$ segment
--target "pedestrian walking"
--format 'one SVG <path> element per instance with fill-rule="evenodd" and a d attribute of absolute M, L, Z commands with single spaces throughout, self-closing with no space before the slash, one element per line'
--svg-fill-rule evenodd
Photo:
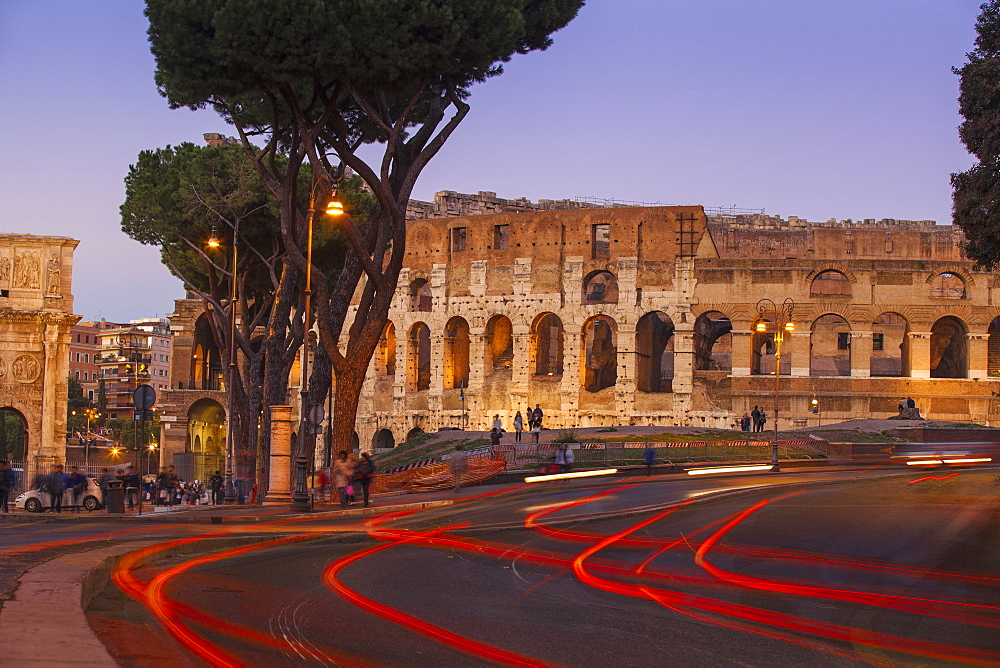
<path fill-rule="evenodd" d="M 141 485 L 140 477 L 131 466 L 128 466 L 124 475 L 119 475 L 118 478 L 122 480 L 125 491 L 125 497 L 128 509 L 134 509 L 139 502 L 139 492 Z"/>
<path fill-rule="evenodd" d="M 502 422 L 498 414 L 494 416 L 492 424 L 492 429 L 499 431 L 502 431 Z"/>
<path fill-rule="evenodd" d="M 755 405 L 751 412 L 752 426 L 752 431 L 757 432 L 762 431 L 760 419 L 761 413 L 759 406 Z"/>
<path fill-rule="evenodd" d="M 9 496 L 10 490 L 13 486 L 13 481 L 12 474 L 5 459 L 0 459 L 0 512 L 9 513 Z"/>
<path fill-rule="evenodd" d="M 559 467 L 559 473 L 569 473 L 575 458 L 573 451 L 565 443 L 560 445 L 555 454 L 555 462 Z"/>
<path fill-rule="evenodd" d="M 533 437 L 535 444 L 538 444 L 541 430 L 540 424 L 534 423 L 531 429 L 531 433 Z"/>
<path fill-rule="evenodd" d="M 490 433 L 491 445 L 495 446 L 500 444 L 502 436 L 501 429 L 493 428 Z"/>
<path fill-rule="evenodd" d="M 219 470 L 216 470 L 214 474 L 209 477 L 209 485 L 211 492 L 211 501 L 213 505 L 221 505 L 224 500 L 224 495 L 223 491 L 224 483 L 224 479 Z"/>
<path fill-rule="evenodd" d="M 72 505 L 71 507 L 73 512 L 79 512 L 80 508 L 80 500 L 88 485 L 87 478 L 81 474 L 77 466 L 71 466 L 69 473 L 64 476 L 64 488 L 72 491 Z"/>
<path fill-rule="evenodd" d="M 330 478 L 326 470 L 327 469 L 321 469 L 316 476 L 315 487 L 316 495 L 319 500 L 324 501 L 328 499 L 329 493 Z"/>
<path fill-rule="evenodd" d="M 647 476 L 653 476 L 653 467 L 655 463 L 656 453 L 656 449 L 651 445 L 647 444 L 643 454 L 643 459 L 646 466 L 646 470 Z"/>
<path fill-rule="evenodd" d="M 176 472 L 174 466 L 170 465 L 168 468 L 168 480 L 170 505 L 176 505 L 181 499 L 181 485 L 182 481 Z"/>
<path fill-rule="evenodd" d="M 458 445 L 451 457 L 449 462 L 454 481 L 454 492 L 457 493 L 460 491 L 462 477 L 466 471 L 467 465 L 467 454 L 462 450 L 462 446 Z"/>
<path fill-rule="evenodd" d="M 64 488 L 63 477 L 63 469 L 62 465 L 53 465 L 50 472 L 43 477 L 40 484 L 39 491 L 48 495 L 50 499 L 49 510 L 54 513 L 61 513 Z"/>
<path fill-rule="evenodd" d="M 348 488 L 352 481 L 354 470 L 353 464 L 349 459 L 346 451 L 340 451 L 337 459 L 333 466 L 334 484 L 337 490 L 340 500 L 340 504 L 342 508 L 348 507 Z"/>
<path fill-rule="evenodd" d="M 376 466 L 369 453 L 366 452 L 361 454 L 361 458 L 358 463 L 359 481 L 362 490 L 363 502 L 364 507 L 370 507 L 370 486 L 374 478 L 376 470 Z"/>
<path fill-rule="evenodd" d="M 513 420 L 513 424 L 515 432 L 515 443 L 520 443 L 523 430 L 524 430 L 524 423 L 522 415 L 518 409 Z"/>
<path fill-rule="evenodd" d="M 751 423 L 751 418 L 749 414 L 745 413 L 744 414 L 740 421 L 740 427 L 743 432 L 750 431 Z"/>
<path fill-rule="evenodd" d="M 535 427 L 536 425 L 540 429 L 542 425 L 543 416 L 544 414 L 538 403 L 532 412 L 532 416 Z"/>
<path fill-rule="evenodd" d="M 115 476 L 111 473 L 108 468 L 102 468 L 102 474 L 98 481 L 102 496 L 101 502 L 102 506 L 106 506 L 108 491 L 110 488 L 110 484 L 116 480 Z"/>

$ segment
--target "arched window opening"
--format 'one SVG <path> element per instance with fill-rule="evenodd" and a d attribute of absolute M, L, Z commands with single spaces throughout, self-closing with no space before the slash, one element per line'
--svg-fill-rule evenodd
<path fill-rule="evenodd" d="M 469 324 L 462 317 L 454 317 L 446 324 L 444 346 L 444 367 L 443 380 L 445 389 L 468 387 L 470 362 L 469 358 L 470 344 Z"/>
<path fill-rule="evenodd" d="M 615 321 L 606 316 L 597 316 L 586 323 L 583 330 L 583 358 L 586 362 L 584 369 L 584 388 L 589 392 L 596 392 L 615 385 L 617 380 L 617 351 L 616 344 L 617 329 Z"/>
<path fill-rule="evenodd" d="M 532 330 L 532 344 L 534 349 L 535 375 L 550 376 L 558 376 L 563 374 L 563 327 L 560 318 L 552 313 L 547 313 L 538 317 Z"/>
<path fill-rule="evenodd" d="M 717 311 L 711 311 L 703 314 L 697 318 L 694 328 L 694 343 L 695 365 L 696 370 L 709 370 L 732 371 L 732 324 L 728 317 Z"/>
<path fill-rule="evenodd" d="M 487 370 L 494 369 L 510 368 L 513 363 L 513 347 L 512 324 L 509 318 L 498 314 L 490 319 L 486 328 L 486 333 Z"/>
<path fill-rule="evenodd" d="M 967 329 L 964 323 L 956 317 L 946 316 L 935 322 L 931 330 L 931 361 L 930 377 L 935 378 L 966 378 L 968 373 L 968 356 Z"/>
<path fill-rule="evenodd" d="M 394 323 L 388 321 L 379 342 L 376 357 L 376 362 L 378 374 L 384 376 L 394 376 L 396 371 L 396 336 Z"/>
<path fill-rule="evenodd" d="M 590 304 L 603 303 L 618 303 L 618 292 L 617 281 L 614 275 L 607 271 L 596 271 L 588 275 L 584 282 L 583 301 Z"/>
<path fill-rule="evenodd" d="M 637 390 L 644 392 L 671 392 L 674 368 L 673 349 L 674 326 L 672 320 L 665 313 L 657 311 L 646 314 L 638 322 L 636 332 L 637 341 L 636 368 Z"/>
<path fill-rule="evenodd" d="M 431 356 L 430 330 L 425 323 L 420 322 L 413 325 L 410 331 L 408 343 L 407 366 L 407 377 L 408 391 L 417 392 L 429 389 L 431 366 L 430 360 Z"/>
<path fill-rule="evenodd" d="M 872 328 L 872 353 L 870 361 L 870 376 L 899 377 L 908 375 L 907 358 L 908 358 L 907 341 L 908 324 L 905 318 L 895 313 L 883 313 L 874 322 Z"/>
<path fill-rule="evenodd" d="M 224 373 L 222 358 L 207 317 L 204 313 L 196 320 L 193 345 L 194 353 L 191 363 L 193 389 L 208 390 L 221 390 L 224 386 Z"/>
<path fill-rule="evenodd" d="M 775 362 L 777 349 L 774 332 L 762 332 L 756 331 L 756 323 L 753 325 L 751 339 L 751 375 L 773 375 L 775 371 Z M 789 340 L 793 333 L 784 332 L 781 353 L 780 375 L 790 375 L 792 362 L 792 353 Z M 769 323 L 774 322 L 766 317 L 762 320 Z"/>
<path fill-rule="evenodd" d="M 851 330 L 849 325 L 843 317 L 835 314 L 826 314 L 816 319 L 812 327 L 810 341 L 810 375 L 817 376 L 851 376 L 851 358 L 850 354 L 851 340 Z"/>
<path fill-rule="evenodd" d="M 387 450 L 395 447 L 395 440 L 392 432 L 388 429 L 381 429 L 373 436 L 372 446 L 376 451 L 381 450 Z"/>
<path fill-rule="evenodd" d="M 431 287 L 428 281 L 423 278 L 418 278 L 411 282 L 409 287 L 410 305 L 410 310 L 416 312 L 430 312 L 432 309 L 432 296 Z"/>
<path fill-rule="evenodd" d="M 850 280 L 841 272 L 834 270 L 829 270 L 820 273 L 813 279 L 810 290 L 810 296 L 817 297 L 850 297 L 852 294 L 852 288 Z"/>
<path fill-rule="evenodd" d="M 957 274 L 950 272 L 944 272 L 931 279 L 929 296 L 932 298 L 943 299 L 966 299 L 966 286 L 964 280 Z"/>

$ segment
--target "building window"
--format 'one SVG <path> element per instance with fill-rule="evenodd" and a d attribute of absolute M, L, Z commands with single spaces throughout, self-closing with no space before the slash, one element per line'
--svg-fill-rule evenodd
<path fill-rule="evenodd" d="M 848 350 L 850 345 L 850 332 L 838 332 L 837 335 L 838 346 L 838 350 Z"/>
<path fill-rule="evenodd" d="M 89 354 L 90 353 L 85 353 L 84 356 L 84 362 L 89 364 L 90 363 Z"/>
<path fill-rule="evenodd" d="M 884 333 L 877 333 L 873 333 L 873 351 L 884 351 Z"/>
<path fill-rule="evenodd" d="M 451 229 L 451 240 L 452 252 L 461 252 L 466 250 L 467 228 L 463 227 L 457 227 Z"/>
<path fill-rule="evenodd" d="M 92 390 L 88 390 L 88 399 L 91 401 L 95 400 L 94 399 L 94 391 Z"/>
<path fill-rule="evenodd" d="M 610 258 L 610 224 L 606 223 L 602 224 L 596 224 L 592 226 L 592 242 L 593 258 L 596 259 Z"/>
<path fill-rule="evenodd" d="M 78 380 L 80 379 L 80 373 L 81 372 L 77 371 L 75 373 L 75 379 Z"/>
<path fill-rule="evenodd" d="M 494 225 L 494 240 L 493 249 L 508 249 L 510 241 L 509 237 L 510 231 L 510 225 Z"/>
<path fill-rule="evenodd" d="M 90 372 L 86 371 L 84 373 L 84 379 L 85 381 L 89 381 L 89 373 Z"/>

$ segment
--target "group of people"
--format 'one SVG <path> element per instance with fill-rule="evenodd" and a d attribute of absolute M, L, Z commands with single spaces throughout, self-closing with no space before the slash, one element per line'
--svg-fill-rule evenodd
<path fill-rule="evenodd" d="M 332 474 L 332 485 L 340 501 L 340 505 L 345 508 L 355 503 L 356 496 L 361 495 L 364 507 L 370 507 L 370 486 L 376 471 L 375 463 L 369 453 L 361 453 L 360 458 L 353 454 L 341 451 L 331 467 L 331 476 L 324 469 L 316 475 L 315 487 L 320 499 L 328 499 Z"/>
<path fill-rule="evenodd" d="M 538 443 L 540 435 L 544 413 L 537 402 L 534 410 L 527 405 L 525 411 L 527 422 L 519 409 L 513 419 L 513 423 L 515 438 L 515 443 L 520 443 L 522 439 L 522 433 L 527 430 L 533 437 L 534 443 Z M 495 415 L 490 436 L 492 445 L 498 445 L 504 432 L 500 415 Z"/>
<path fill-rule="evenodd" d="M 70 466 L 69 471 L 65 471 L 63 465 L 57 464 L 52 466 L 50 472 L 41 477 L 37 486 L 40 492 L 48 496 L 49 500 L 49 511 L 61 514 L 64 496 L 68 491 L 72 496 L 69 508 L 78 512 L 81 505 L 80 500 L 88 486 L 87 477 L 75 466 Z"/>
<path fill-rule="evenodd" d="M 740 429 L 744 431 L 763 432 L 767 420 L 767 416 L 764 410 L 755 405 L 750 414 L 745 413 L 740 421 Z"/>

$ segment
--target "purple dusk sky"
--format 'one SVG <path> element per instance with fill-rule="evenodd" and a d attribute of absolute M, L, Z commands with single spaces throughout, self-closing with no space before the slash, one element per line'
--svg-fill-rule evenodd
<path fill-rule="evenodd" d="M 813 220 L 879 218 L 950 220 L 950 174 L 972 164 L 957 137 L 957 78 L 951 71 L 972 47 L 978 0 L 592 0 L 547 51 L 514 58 L 503 75 L 473 89 L 471 114 L 419 179 L 414 197 L 429 200 L 437 190 L 494 191 L 501 197 L 560 198 L 591 196 L 649 202 L 754 208 Z M 203 132 L 235 133 L 210 111 L 170 110 L 155 90 L 142 3 L 136 0 L 3 0 L 0 4 L 0 147 L 1 232 L 65 235 L 80 239 L 74 270 L 75 311 L 88 319 L 124 320 L 169 313 L 182 287 L 160 264 L 157 251 L 128 239 L 119 229 L 123 179 L 139 151 L 187 141 L 200 142 Z"/>

